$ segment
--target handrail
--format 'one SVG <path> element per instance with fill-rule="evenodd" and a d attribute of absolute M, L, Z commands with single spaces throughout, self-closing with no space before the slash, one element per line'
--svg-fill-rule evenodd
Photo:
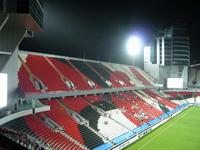
<path fill-rule="evenodd" d="M 77 91 L 79 90 L 73 91 L 54 91 L 36 92 L 25 92 L 24 98 L 28 100 L 35 99 L 47 99 L 68 97 L 75 96 L 75 97 L 78 96 L 93 95 L 109 93 L 118 92 L 131 91 L 138 90 L 149 89 L 153 89 L 151 88 L 157 89 L 157 87 L 153 86 L 143 86 L 139 87 L 132 87 L 114 88 L 96 89 L 89 90 Z"/>

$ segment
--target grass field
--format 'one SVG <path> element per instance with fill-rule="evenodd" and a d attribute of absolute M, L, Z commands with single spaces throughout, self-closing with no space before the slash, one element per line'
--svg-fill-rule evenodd
<path fill-rule="evenodd" d="M 196 106 L 189 108 L 171 120 L 144 137 L 131 145 L 125 148 L 124 150 L 200 150 L 200 107 Z"/>

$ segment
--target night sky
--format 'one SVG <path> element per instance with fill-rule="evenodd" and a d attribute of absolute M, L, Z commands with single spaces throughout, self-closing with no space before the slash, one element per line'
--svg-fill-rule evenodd
<path fill-rule="evenodd" d="M 191 42 L 191 64 L 200 63 L 199 41 L 200 29 L 200 12 L 199 10 L 200 6 L 196 3 L 192 3 L 192 0 L 188 1 L 141 1 L 110 0 L 104 1 L 99 1 L 95 0 L 91 1 L 83 0 L 76 1 L 76 0 L 71 1 L 63 0 L 45 0 L 45 4 L 44 31 L 40 33 L 35 33 L 33 39 L 24 39 L 20 45 L 20 49 L 30 51 L 54 54 L 83 58 L 85 52 L 85 58 L 103 61 L 107 61 L 128 64 L 132 64 L 132 59 L 126 52 L 125 44 L 128 37 L 132 34 L 138 34 L 143 40 L 144 45 L 148 45 L 158 30 L 168 26 L 175 22 L 179 22 L 186 23 L 187 25 Z M 137 61 L 143 62 L 143 57 L 139 56 Z"/>

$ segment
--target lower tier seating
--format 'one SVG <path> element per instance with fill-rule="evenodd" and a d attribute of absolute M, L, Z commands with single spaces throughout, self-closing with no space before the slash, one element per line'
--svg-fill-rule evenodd
<path fill-rule="evenodd" d="M 99 95 L 93 95 L 83 96 L 46 100 L 40 100 L 40 102 L 46 105 L 50 105 L 51 110 L 49 111 L 38 113 L 35 115 L 30 115 L 16 119 L 10 122 L 3 125 L 4 127 L 8 128 L 25 133 L 37 139 L 43 143 L 48 147 L 54 149 L 93 149 L 103 144 L 108 142 L 111 144 L 114 139 L 118 139 L 121 135 L 126 134 L 129 132 L 133 131 L 139 127 L 145 125 L 149 122 L 170 111 L 159 101 L 157 101 L 157 104 L 161 110 L 158 110 L 155 106 L 151 105 L 144 100 L 140 96 L 136 94 L 138 92 L 122 92 L 118 93 Z M 46 120 L 52 121 L 56 128 L 52 127 L 52 124 L 49 124 Z"/>
<path fill-rule="evenodd" d="M 40 119 L 33 115 L 27 115 L 29 116 L 22 117 L 14 120 L 3 125 L 3 127 L 9 128 L 20 132 L 26 133 L 26 134 L 36 138 L 37 139 L 41 140 L 42 142 L 46 144 L 47 147 L 55 149 L 81 149 L 81 147 L 77 145 L 59 133 L 54 131 L 50 128 L 43 122 Z"/>

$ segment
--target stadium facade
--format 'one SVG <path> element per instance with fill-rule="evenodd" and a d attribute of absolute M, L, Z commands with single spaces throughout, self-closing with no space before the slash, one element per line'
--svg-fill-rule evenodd
<path fill-rule="evenodd" d="M 159 31 L 157 36 L 155 37 L 155 41 L 152 42 L 152 46 L 150 56 L 145 56 L 148 58 L 149 57 L 149 61 L 144 61 L 144 70 L 150 74 L 155 78 L 162 84 L 163 84 L 164 88 L 167 88 L 167 82 L 168 78 L 182 78 L 183 80 L 183 88 L 187 88 L 188 86 L 188 68 L 190 64 L 190 42 L 186 26 L 185 24 L 176 23 L 169 27 Z"/>
<path fill-rule="evenodd" d="M 40 0 L 15 0 L 11 1 L 1 0 L 0 5 L 0 73 L 7 74 L 7 106 L 0 108 L 0 148 L 18 148 L 37 149 L 94 149 L 96 150 L 121 149 L 135 141 L 167 121 L 191 105 L 195 104 L 200 102 L 200 94 L 196 91 L 169 91 L 165 93 L 159 90 L 159 83 L 156 76 L 151 76 L 147 73 L 138 67 L 119 64 L 67 57 L 21 51 L 18 50 L 19 43 L 25 38 L 33 36 L 33 32 L 40 32 L 43 28 L 43 11 L 44 3 Z M 171 61 L 170 67 L 174 66 L 174 62 L 180 63 L 180 60 L 184 59 L 183 68 L 189 65 L 189 61 L 185 60 L 181 55 L 178 59 L 173 51 L 174 55 Z M 164 59 L 165 65 L 167 67 L 168 60 Z M 159 67 L 163 65 L 158 61 Z M 184 74 L 184 81 L 187 81 Z M 181 72 L 186 72 L 184 68 Z M 1 103 L 5 99 L 0 99 Z M 173 49 L 177 46 L 173 45 Z"/>

